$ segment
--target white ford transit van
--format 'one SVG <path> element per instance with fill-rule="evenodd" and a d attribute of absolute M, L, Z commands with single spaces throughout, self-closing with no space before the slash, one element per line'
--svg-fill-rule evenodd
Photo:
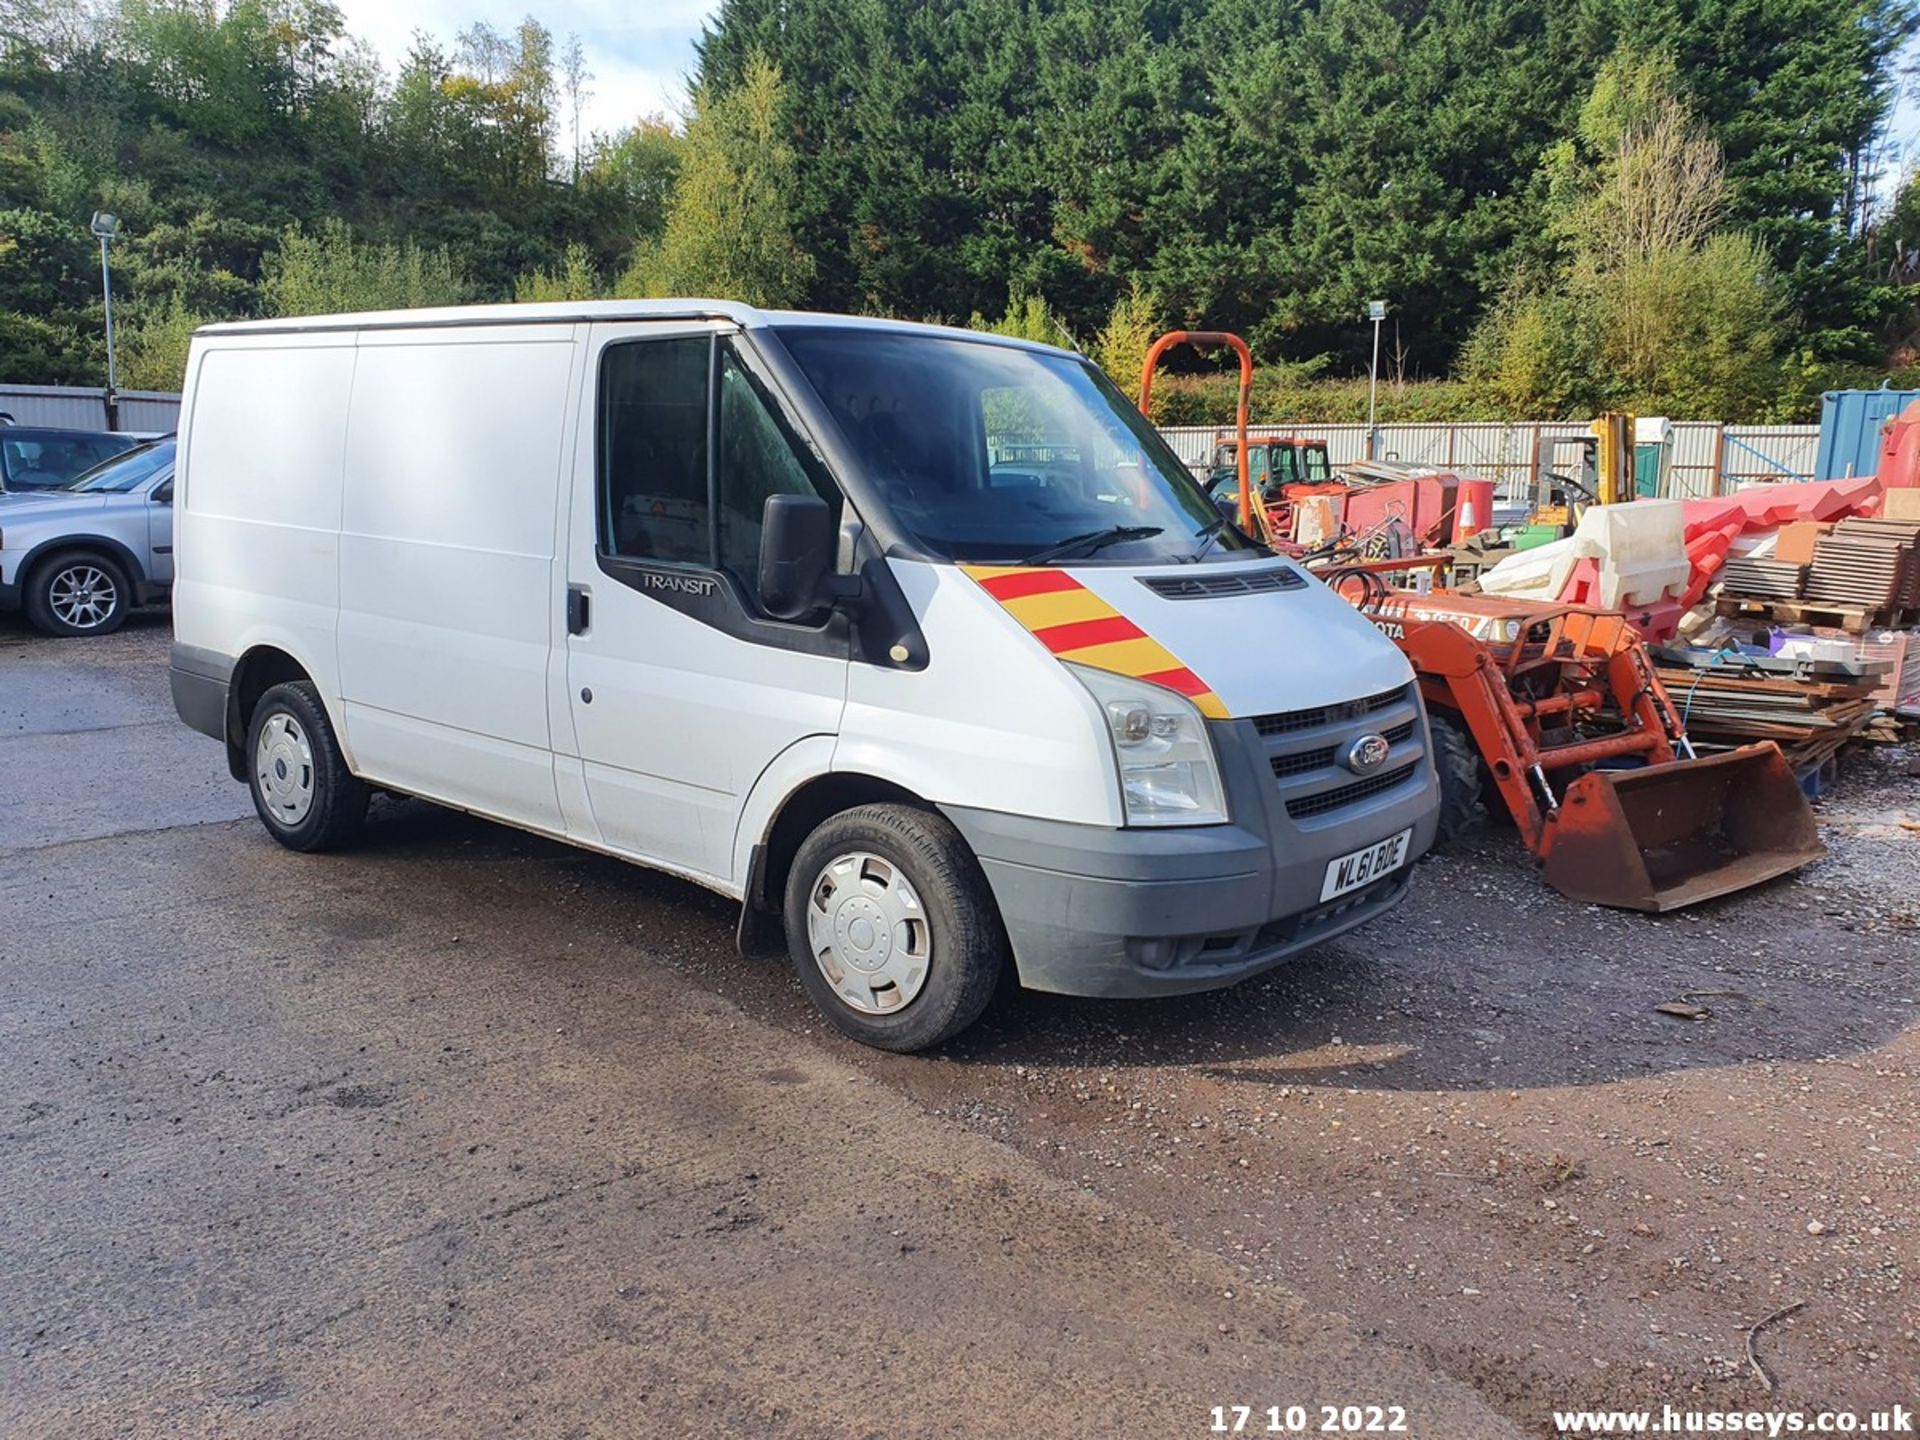
<path fill-rule="evenodd" d="M 207 326 L 193 340 L 180 425 L 172 686 L 182 719 L 223 743 L 271 835 L 298 851 L 337 846 L 355 833 L 373 788 L 411 794 L 678 874 L 742 901 L 742 948 L 779 924 L 805 988 L 842 1031 L 890 1050 L 932 1046 L 974 1021 L 1010 960 L 1023 985 L 1076 995 L 1148 997 L 1222 987 L 1392 908 L 1436 829 L 1436 782 L 1421 703 L 1407 661 L 1363 616 L 1299 569 L 1230 530 L 1164 442 L 1098 369 L 1073 353 L 971 332 L 690 301 L 607 302 L 352 315 Z"/>

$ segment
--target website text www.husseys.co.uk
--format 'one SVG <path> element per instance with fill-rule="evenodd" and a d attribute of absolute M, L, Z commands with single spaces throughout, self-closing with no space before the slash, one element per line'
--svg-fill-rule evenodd
<path fill-rule="evenodd" d="M 1556 1433 L 1563 1435 L 1648 1434 L 1663 1435 L 1739 1435 L 1776 1437 L 1786 1435 L 1912 1435 L 1917 1433 L 1914 1412 L 1898 1404 L 1887 1410 L 1861 1413 L 1842 1411 L 1687 1411 L 1664 1405 L 1660 1410 L 1553 1412 Z"/>

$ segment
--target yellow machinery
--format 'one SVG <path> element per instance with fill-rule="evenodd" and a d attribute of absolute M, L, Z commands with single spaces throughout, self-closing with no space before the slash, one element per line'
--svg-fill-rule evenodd
<path fill-rule="evenodd" d="M 1593 421 L 1587 434 L 1574 436 L 1542 434 L 1537 443 L 1535 466 L 1535 507 L 1529 524 L 1567 526 L 1577 519 L 1577 511 L 1590 503 L 1610 504 L 1634 497 L 1633 436 L 1636 417 L 1613 411 Z"/>
<path fill-rule="evenodd" d="M 1534 462 L 1534 507 L 1522 531 L 1521 545 L 1538 544 L 1571 532 L 1586 505 L 1618 503 L 1666 494 L 1672 451 L 1672 426 L 1663 419 L 1640 419 L 1623 412 L 1610 412 L 1595 419 L 1585 435 L 1540 435 Z"/>

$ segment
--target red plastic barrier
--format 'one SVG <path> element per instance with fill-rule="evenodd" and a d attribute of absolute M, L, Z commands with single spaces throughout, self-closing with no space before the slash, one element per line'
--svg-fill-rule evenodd
<path fill-rule="evenodd" d="M 1899 415 L 1887 424 L 1883 438 L 1877 477 L 1886 489 L 1920 487 L 1920 400 L 1907 405 Z"/>
<path fill-rule="evenodd" d="M 1563 604 L 1596 604 L 1600 571 L 1599 562 L 1591 557 L 1584 557 L 1575 562 L 1558 598 Z"/>
<path fill-rule="evenodd" d="M 1691 579 L 1680 600 L 1682 613 L 1698 604 L 1727 558 L 1734 536 L 1725 528 L 1705 532 L 1687 543 L 1687 552 L 1692 571 Z"/>
<path fill-rule="evenodd" d="M 1631 608 L 1626 613 L 1627 620 L 1645 640 L 1657 642 L 1670 638 L 1677 633 L 1680 621 L 1687 611 L 1681 599 L 1665 599 L 1653 605 Z"/>
<path fill-rule="evenodd" d="M 1880 481 L 1872 476 L 1833 481 L 1753 486 L 1724 497 L 1687 502 L 1686 518 L 1690 527 L 1699 515 L 1703 520 L 1724 506 L 1734 507 L 1743 514 L 1745 531 L 1774 529 L 1796 520 L 1830 521 L 1876 508 L 1881 491 Z"/>
<path fill-rule="evenodd" d="M 1756 486 L 1725 496 L 1684 502 L 1683 529 L 1692 575 L 1679 603 L 1682 613 L 1700 601 L 1740 535 L 1770 532 L 1796 520 L 1826 521 L 1877 511 L 1882 487 L 1874 476 L 1833 481 Z M 1920 417 L 1916 418 L 1916 446 L 1920 448 Z"/>

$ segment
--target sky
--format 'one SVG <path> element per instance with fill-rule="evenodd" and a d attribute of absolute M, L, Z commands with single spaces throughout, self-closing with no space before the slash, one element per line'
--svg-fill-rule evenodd
<path fill-rule="evenodd" d="M 456 33 L 478 20 L 509 32 L 530 13 L 554 34 L 557 51 L 571 34 L 578 34 L 592 74 L 582 129 L 614 132 L 653 112 L 676 115 L 685 108 L 686 80 L 695 67 L 694 42 L 704 20 L 718 10 L 718 0 L 508 0 L 338 0 L 349 33 L 369 41 L 379 53 L 390 77 L 396 72 L 417 31 L 425 30 L 450 46 Z"/>

